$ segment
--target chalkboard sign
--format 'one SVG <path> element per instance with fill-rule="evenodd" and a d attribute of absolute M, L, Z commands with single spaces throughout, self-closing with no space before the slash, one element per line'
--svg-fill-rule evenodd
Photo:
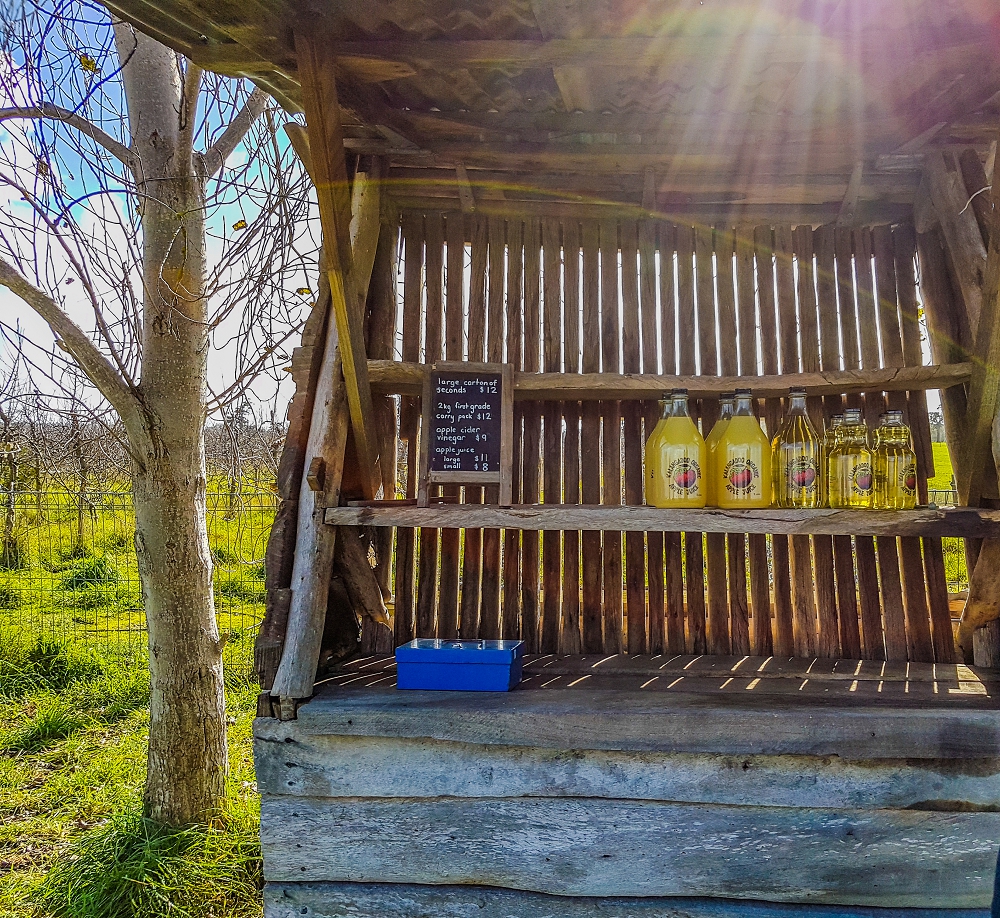
<path fill-rule="evenodd" d="M 500 486 L 499 502 L 510 505 L 511 497 L 513 371 L 510 365 L 449 361 L 433 365 L 425 380 L 422 409 L 423 425 L 418 503 L 424 507 L 429 503 L 431 486 L 439 484 L 452 483 Z"/>

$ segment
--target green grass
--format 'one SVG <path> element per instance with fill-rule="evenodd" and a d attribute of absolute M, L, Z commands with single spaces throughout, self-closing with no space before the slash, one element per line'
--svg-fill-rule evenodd
<path fill-rule="evenodd" d="M 48 642 L 26 646 L 6 636 L 0 644 L 0 854 L 0 914 L 14 918 L 205 918 L 247 918 L 260 914 L 259 802 L 254 781 L 250 736 L 257 687 L 245 679 L 227 676 L 231 769 L 228 795 L 223 815 L 208 829 L 166 832 L 141 819 L 141 794 L 145 768 L 148 692 L 144 655 L 107 653 Z"/>
<path fill-rule="evenodd" d="M 260 915 L 259 799 L 256 792 L 250 740 L 257 690 L 249 679 L 255 630 L 263 614 L 262 561 L 274 511 L 273 500 L 247 493 L 234 514 L 226 496 L 210 487 L 208 528 L 215 565 L 216 603 L 220 630 L 229 636 L 225 652 L 231 771 L 224 814 L 208 829 L 165 833 L 141 818 L 141 794 L 145 774 L 149 692 L 145 624 L 134 549 L 134 518 L 127 495 L 94 495 L 94 512 L 85 516 L 82 542 L 72 501 L 66 493 L 47 494 L 40 505 L 30 495 L 17 509 L 17 569 L 0 569 L 0 915 L 21 918 L 243 918 Z"/>

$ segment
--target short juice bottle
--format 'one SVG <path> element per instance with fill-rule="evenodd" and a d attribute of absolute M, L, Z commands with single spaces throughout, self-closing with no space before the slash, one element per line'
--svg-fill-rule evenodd
<path fill-rule="evenodd" d="M 704 439 L 688 413 L 688 397 L 686 389 L 679 389 L 672 392 L 667 415 L 663 417 L 646 444 L 645 458 L 646 470 L 646 501 L 648 505 L 665 508 L 703 508 L 706 504 L 704 473 L 706 462 L 706 449 Z"/>
<path fill-rule="evenodd" d="M 773 442 L 772 461 L 776 467 L 774 500 L 777 506 L 782 508 L 813 509 L 821 504 L 820 472 L 821 466 L 821 444 L 806 411 L 806 394 L 804 389 L 792 389 L 789 393 L 789 404 L 784 421 Z"/>
<path fill-rule="evenodd" d="M 867 443 L 867 428 L 858 409 L 849 409 L 845 412 L 844 421 L 837 442 L 828 459 L 830 507 L 841 509 L 869 509 L 873 506 L 874 492 L 874 480 L 873 457 Z"/>
<path fill-rule="evenodd" d="M 706 440 L 707 467 L 706 472 L 706 501 L 708 506 L 718 506 L 717 481 L 718 473 L 716 469 L 716 462 L 718 445 L 724 433 L 733 414 L 734 406 L 734 393 L 723 393 L 720 398 L 720 417 L 713 427 L 710 434 Z"/>
<path fill-rule="evenodd" d="M 916 504 L 917 486 L 916 459 L 911 443 L 910 429 L 903 422 L 902 411 L 894 410 L 888 412 L 879 429 L 879 435 L 874 454 L 875 482 L 875 505 L 878 509 L 895 510 L 913 509 Z"/>
<path fill-rule="evenodd" d="M 770 507 L 772 499 L 771 445 L 753 413 L 751 391 L 747 389 L 736 390 L 736 402 L 733 414 L 717 446 L 716 479 L 719 507 L 727 509 L 749 509 Z"/>

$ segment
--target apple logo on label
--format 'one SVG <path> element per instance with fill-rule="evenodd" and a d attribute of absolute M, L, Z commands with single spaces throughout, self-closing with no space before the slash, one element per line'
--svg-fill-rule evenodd
<path fill-rule="evenodd" d="M 872 476 L 870 472 L 865 472 L 857 476 L 855 483 L 858 490 L 862 492 L 865 492 L 871 489 L 872 485 Z"/>
<path fill-rule="evenodd" d="M 696 484 L 698 476 L 696 470 L 690 468 L 676 474 L 674 480 L 678 487 L 684 489 L 690 489 Z"/>
<path fill-rule="evenodd" d="M 793 478 L 794 484 L 799 487 L 806 488 L 812 485 L 816 476 L 815 468 L 809 467 L 794 473 Z"/>
<path fill-rule="evenodd" d="M 915 474 L 911 473 L 906 476 L 904 483 L 904 487 L 908 490 L 914 490 L 916 485 L 916 481 Z"/>
<path fill-rule="evenodd" d="M 747 488 L 752 484 L 753 478 L 753 472 L 750 468 L 745 468 L 740 471 L 732 473 L 729 480 L 735 489 L 743 489 Z"/>

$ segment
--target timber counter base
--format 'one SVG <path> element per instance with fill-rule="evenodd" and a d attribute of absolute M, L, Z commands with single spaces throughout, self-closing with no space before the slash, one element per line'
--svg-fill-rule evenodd
<path fill-rule="evenodd" d="M 871 908 L 897 909 L 878 918 L 986 915 L 1000 836 L 1000 720 L 996 686 L 971 668 L 742 658 L 612 656 L 599 658 L 535 656 L 525 666 L 530 684 L 507 694 L 397 691 L 388 658 L 357 660 L 300 708 L 297 721 L 256 720 L 254 746 L 259 783 L 267 918 L 351 916 L 355 918 L 522 918 L 763 918 L 872 916 Z M 732 672 L 751 666 L 760 682 L 780 685 L 777 695 L 746 688 L 731 693 Z M 653 670 L 706 685 L 664 690 L 641 689 Z M 793 690 L 810 664 L 809 681 L 845 689 L 821 696 Z M 921 706 L 906 698 L 907 688 L 936 687 L 937 705 Z M 873 694 L 850 693 L 853 683 L 872 683 Z"/>
<path fill-rule="evenodd" d="M 748 901 L 740 902 L 703 898 L 602 898 L 560 897 L 483 887 L 342 883 L 267 883 L 264 893 L 265 918 L 411 918 L 990 918 L 988 909 L 881 908 L 789 905 Z"/>

